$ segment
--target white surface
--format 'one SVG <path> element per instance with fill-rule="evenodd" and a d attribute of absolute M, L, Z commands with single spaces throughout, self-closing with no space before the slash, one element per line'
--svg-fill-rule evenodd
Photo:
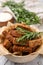
<path fill-rule="evenodd" d="M 32 61 L 31 62 L 22 64 L 14 63 L 10 61 L 6 58 L 4 56 L 0 56 L 0 65 L 43 65 L 43 56 L 39 56 L 35 59 Z M 40 0 L 40 2 L 43 2 L 43 0 Z M 40 28 L 39 26 L 40 30 L 42 30 L 41 27 Z M 5 0 L 3 0 L 3 1 L 4 1 Z M 42 6 L 42 8 L 43 8 L 43 7 Z M 42 26 L 43 28 L 43 25 Z"/>

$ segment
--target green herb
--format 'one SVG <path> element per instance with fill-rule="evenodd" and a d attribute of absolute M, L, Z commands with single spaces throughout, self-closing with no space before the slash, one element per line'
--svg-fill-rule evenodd
<path fill-rule="evenodd" d="M 8 1 L 4 3 L 3 4 L 2 2 L 3 6 L 7 6 L 11 9 L 14 14 L 16 18 L 16 20 L 18 23 L 22 23 L 22 22 L 28 25 L 33 24 L 41 23 L 40 22 L 40 20 L 38 16 L 33 12 L 31 12 L 25 9 L 24 6 L 24 2 L 18 3 L 16 3 L 12 1 Z"/>
<path fill-rule="evenodd" d="M 25 34 L 21 37 L 17 39 L 17 43 L 18 42 L 26 40 L 31 40 L 37 38 L 39 33 L 35 32 L 29 32 L 31 33 L 27 33 Z"/>
<path fill-rule="evenodd" d="M 17 39 L 17 42 L 24 41 L 25 40 L 29 40 L 27 39 L 31 40 L 36 38 L 39 37 L 40 33 L 41 32 L 31 32 L 20 27 L 18 27 L 15 29 L 25 34 L 21 37 Z"/>
<path fill-rule="evenodd" d="M 23 33 L 27 33 L 25 32 L 29 33 L 29 31 L 24 29 L 20 27 L 18 27 L 15 29 Z"/>

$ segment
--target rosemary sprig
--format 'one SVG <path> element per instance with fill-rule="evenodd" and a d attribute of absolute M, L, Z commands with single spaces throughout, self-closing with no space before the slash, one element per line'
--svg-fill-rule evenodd
<path fill-rule="evenodd" d="M 16 20 L 18 23 L 22 23 L 22 22 L 28 25 L 33 24 L 41 23 L 40 22 L 40 18 L 35 14 L 37 13 L 31 12 L 29 11 L 24 8 L 24 2 L 18 3 L 13 2 L 15 1 L 8 1 L 4 3 L 2 3 L 3 6 L 7 6 L 11 9 L 15 16 Z"/>
<path fill-rule="evenodd" d="M 21 37 L 17 39 L 17 43 L 18 42 L 26 40 L 30 40 L 34 39 L 38 37 L 39 33 L 35 32 L 29 32 L 31 33 L 27 33 L 25 34 Z"/>
<path fill-rule="evenodd" d="M 26 33 L 31 33 L 29 31 L 24 29 L 25 28 L 18 27 L 15 29 L 23 33 L 24 33 L 28 32 Z"/>
<path fill-rule="evenodd" d="M 20 27 L 18 27 L 15 29 L 25 34 L 21 37 L 17 39 L 17 43 L 18 42 L 26 40 L 29 40 L 27 39 L 31 40 L 36 38 L 39 37 L 41 32 L 31 32 Z"/>

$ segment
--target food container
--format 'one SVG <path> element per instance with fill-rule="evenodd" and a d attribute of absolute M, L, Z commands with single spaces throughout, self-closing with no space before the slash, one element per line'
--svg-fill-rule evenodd
<path fill-rule="evenodd" d="M 8 53 L 10 52 L 1 45 L 3 44 L 0 44 L 0 48 L 1 46 L 0 51 L 0 55 L 4 55 L 6 57 L 10 60 L 17 63 L 22 63 L 29 62 L 36 58 L 40 53 L 41 55 L 41 53 L 43 49 L 42 50 L 43 44 L 40 46 L 41 47 L 37 49 L 37 51 L 25 56 L 17 56 L 10 53 Z M 2 32 L 4 29 L 8 29 L 8 27 L 13 25 L 15 25 L 9 22 L 8 25 L 1 28 L 0 29 L 0 34 L 2 34 Z M 33 27 L 38 33 L 39 30 L 37 28 Z M 41 38 L 43 39 L 43 37 Z M 43 40 L 41 41 L 43 42 Z M 32 27 L 32 26 L 31 25 L 31 27 Z"/>
<path fill-rule="evenodd" d="M 37 52 L 24 56 L 21 56 L 9 55 L 4 56 L 6 57 L 10 60 L 17 63 L 24 63 L 29 62 L 36 58 L 39 54 L 38 50 Z"/>
<path fill-rule="evenodd" d="M 14 23 L 14 18 L 10 12 L 6 11 L 2 11 L 1 13 L 0 11 L 0 28 L 2 26 L 6 26 L 9 21 L 13 23 Z"/>

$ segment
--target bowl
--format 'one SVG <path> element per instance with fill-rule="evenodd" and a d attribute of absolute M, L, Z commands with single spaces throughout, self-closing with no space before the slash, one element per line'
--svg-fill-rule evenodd
<path fill-rule="evenodd" d="M 17 63 L 26 63 L 26 62 L 29 62 L 31 61 L 34 59 L 39 55 L 42 49 L 43 44 L 41 44 L 41 46 L 34 52 L 30 54 L 24 56 L 18 56 L 11 53 L 9 53 L 9 51 L 3 45 L 0 44 L 0 46 L 1 48 L 0 48 L 0 55 L 3 55 L 10 60 Z M 3 31 L 9 29 L 9 26 L 11 28 L 10 26 L 14 25 L 14 24 L 11 23 L 9 22 L 7 26 L 5 26 L 0 29 L 0 34 L 2 34 Z M 34 26 L 31 26 L 35 31 L 39 32 L 39 30 L 35 27 Z M 42 42 L 43 42 L 43 37 L 42 37 Z M 15 25 L 16 26 L 16 25 Z"/>
<path fill-rule="evenodd" d="M 14 19 L 15 20 L 11 13 L 6 11 L 2 12 L 0 12 L 0 27 L 5 26 L 6 26 L 9 21 L 13 23 L 14 23 Z"/>
<path fill-rule="evenodd" d="M 24 63 L 32 61 L 34 59 L 39 55 L 43 44 L 36 50 L 36 51 L 28 55 L 22 56 L 18 56 L 11 54 L 12 55 L 9 54 L 4 56 L 6 57 L 10 60 L 17 63 Z M 40 30 L 35 27 L 31 25 L 30 27 L 33 27 L 31 28 L 35 29 L 38 33 L 39 31 Z"/>

